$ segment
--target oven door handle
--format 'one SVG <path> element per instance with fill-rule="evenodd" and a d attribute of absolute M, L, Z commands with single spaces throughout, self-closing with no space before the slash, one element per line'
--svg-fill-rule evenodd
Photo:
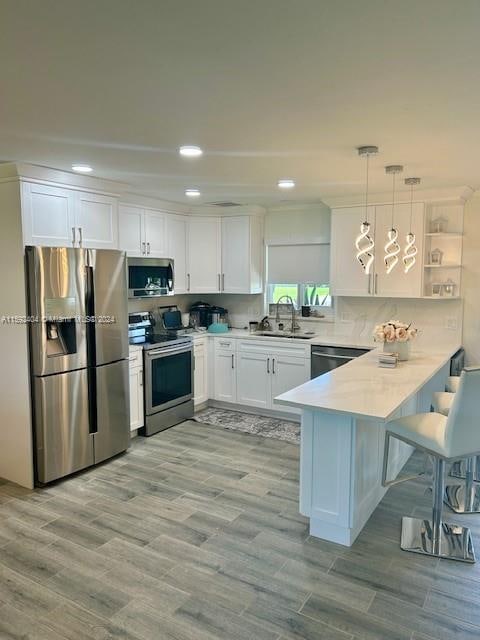
<path fill-rule="evenodd" d="M 191 351 L 192 351 L 192 346 L 190 345 L 186 347 L 177 348 L 179 347 L 166 348 L 146 350 L 145 352 L 147 357 L 151 358 L 158 357 Z"/>

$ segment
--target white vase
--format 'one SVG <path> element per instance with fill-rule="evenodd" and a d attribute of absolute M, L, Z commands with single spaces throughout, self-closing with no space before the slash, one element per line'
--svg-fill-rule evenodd
<path fill-rule="evenodd" d="M 410 354 L 410 342 L 400 342 L 397 341 L 393 342 L 384 342 L 384 346 L 383 351 L 387 353 L 398 353 L 400 361 L 405 361 L 409 360 Z"/>

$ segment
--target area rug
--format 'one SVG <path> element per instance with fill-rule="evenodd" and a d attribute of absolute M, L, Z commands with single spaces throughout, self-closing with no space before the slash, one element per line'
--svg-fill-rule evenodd
<path fill-rule="evenodd" d="M 300 440 L 300 424 L 295 422 L 279 419 L 212 407 L 204 409 L 194 415 L 194 420 L 197 422 L 252 434 L 268 438 L 272 438 L 289 442 L 295 444 L 299 444 Z"/>

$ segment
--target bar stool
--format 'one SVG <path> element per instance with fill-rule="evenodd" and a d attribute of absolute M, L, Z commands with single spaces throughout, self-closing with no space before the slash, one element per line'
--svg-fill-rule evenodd
<path fill-rule="evenodd" d="M 473 457 L 463 460 L 454 462 L 452 466 L 463 464 L 465 471 L 463 478 L 465 482 L 461 484 L 450 484 L 445 487 L 445 492 L 444 501 L 455 513 L 463 514 L 480 513 L 480 485 L 475 484 L 475 472 L 479 459 L 478 457 Z M 451 407 L 455 396 L 454 392 L 437 392 L 433 394 L 432 405 L 433 411 L 448 416 Z M 462 477 L 456 473 L 454 477 Z"/>
<path fill-rule="evenodd" d="M 476 457 L 471 463 L 469 460 L 462 460 L 456 461 L 452 464 L 449 475 L 452 477 L 460 479 L 467 479 L 467 472 L 471 474 L 471 467 L 473 463 L 473 482 L 480 482 L 480 457 Z M 454 393 L 457 391 L 460 379 L 460 376 L 448 376 L 446 384 L 446 392 Z M 467 471 L 467 466 L 470 468 Z"/>
<path fill-rule="evenodd" d="M 480 393 L 480 366 L 463 370 L 448 416 L 433 412 L 413 415 L 388 422 L 386 426 L 385 446 L 382 481 L 383 486 L 389 486 L 393 482 L 387 480 L 388 470 L 388 456 L 390 439 L 395 438 L 409 444 L 433 457 L 434 461 L 433 496 L 432 521 L 408 517 L 402 517 L 401 549 L 421 554 L 473 563 L 475 558 L 471 534 L 468 528 L 442 522 L 445 463 L 464 458 L 469 458 L 480 453 L 480 430 L 477 426 L 478 418 L 478 397 Z"/>

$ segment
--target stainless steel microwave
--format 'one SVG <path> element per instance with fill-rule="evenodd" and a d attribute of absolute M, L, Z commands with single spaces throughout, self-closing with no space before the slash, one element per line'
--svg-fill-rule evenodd
<path fill-rule="evenodd" d="M 174 263 L 173 259 L 163 258 L 150 258 L 128 258 L 127 262 L 128 266 L 128 295 L 130 299 L 139 298 L 157 297 L 161 296 L 174 295 Z"/>

